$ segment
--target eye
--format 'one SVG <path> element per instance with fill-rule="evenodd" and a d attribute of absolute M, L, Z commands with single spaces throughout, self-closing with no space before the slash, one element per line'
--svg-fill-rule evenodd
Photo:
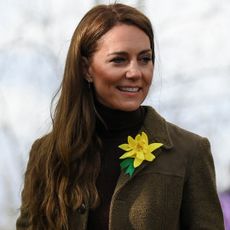
<path fill-rule="evenodd" d="M 141 57 L 140 58 L 139 60 L 145 64 L 146 64 L 151 61 L 152 61 L 152 57 L 150 55 L 146 55 Z"/>
<path fill-rule="evenodd" d="M 110 62 L 114 62 L 112 63 L 119 64 L 124 62 L 127 60 L 123 57 L 117 57 L 113 58 Z"/>

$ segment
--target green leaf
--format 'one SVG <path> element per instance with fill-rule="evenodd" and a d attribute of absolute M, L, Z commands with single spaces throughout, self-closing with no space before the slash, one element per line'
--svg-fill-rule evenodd
<path fill-rule="evenodd" d="M 132 158 L 128 158 L 124 160 L 120 163 L 121 168 L 125 170 L 125 174 L 129 174 L 131 177 L 133 174 L 135 169 L 133 165 L 134 159 Z"/>
<path fill-rule="evenodd" d="M 130 164 L 126 170 L 125 173 L 130 175 L 131 177 L 133 174 L 135 169 L 133 165 L 134 164 Z"/>
<path fill-rule="evenodd" d="M 121 168 L 124 169 L 129 166 L 129 165 L 133 163 L 134 159 L 130 158 L 128 158 L 124 160 L 120 163 Z"/>

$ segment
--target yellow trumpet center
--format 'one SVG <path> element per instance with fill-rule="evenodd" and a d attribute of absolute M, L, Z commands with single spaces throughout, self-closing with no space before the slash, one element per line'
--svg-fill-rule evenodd
<path fill-rule="evenodd" d="M 139 143 L 137 143 L 136 148 L 137 151 L 143 151 L 143 144 Z"/>

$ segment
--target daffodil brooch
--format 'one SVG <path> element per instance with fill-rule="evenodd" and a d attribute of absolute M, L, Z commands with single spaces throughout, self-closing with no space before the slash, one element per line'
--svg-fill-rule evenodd
<path fill-rule="evenodd" d="M 131 136 L 128 136 L 128 143 L 125 143 L 118 146 L 121 150 L 127 151 L 118 159 L 124 159 L 120 164 L 121 168 L 126 171 L 124 172 L 129 175 L 132 176 L 136 168 L 140 166 L 144 160 L 148 161 L 152 161 L 156 158 L 154 154 L 152 152 L 159 148 L 164 144 L 160 143 L 153 143 L 149 144 L 147 133 L 143 132 L 141 134 L 137 134 L 134 140 Z"/>

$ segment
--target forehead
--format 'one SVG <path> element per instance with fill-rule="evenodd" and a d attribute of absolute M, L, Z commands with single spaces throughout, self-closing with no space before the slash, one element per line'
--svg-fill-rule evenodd
<path fill-rule="evenodd" d="M 105 50 L 109 52 L 109 51 L 120 50 L 124 50 L 132 48 L 133 49 L 151 49 L 150 40 L 147 34 L 139 28 L 137 26 L 131 25 L 122 24 L 118 24 L 113 27 L 98 40 L 97 45 L 97 50 Z"/>

